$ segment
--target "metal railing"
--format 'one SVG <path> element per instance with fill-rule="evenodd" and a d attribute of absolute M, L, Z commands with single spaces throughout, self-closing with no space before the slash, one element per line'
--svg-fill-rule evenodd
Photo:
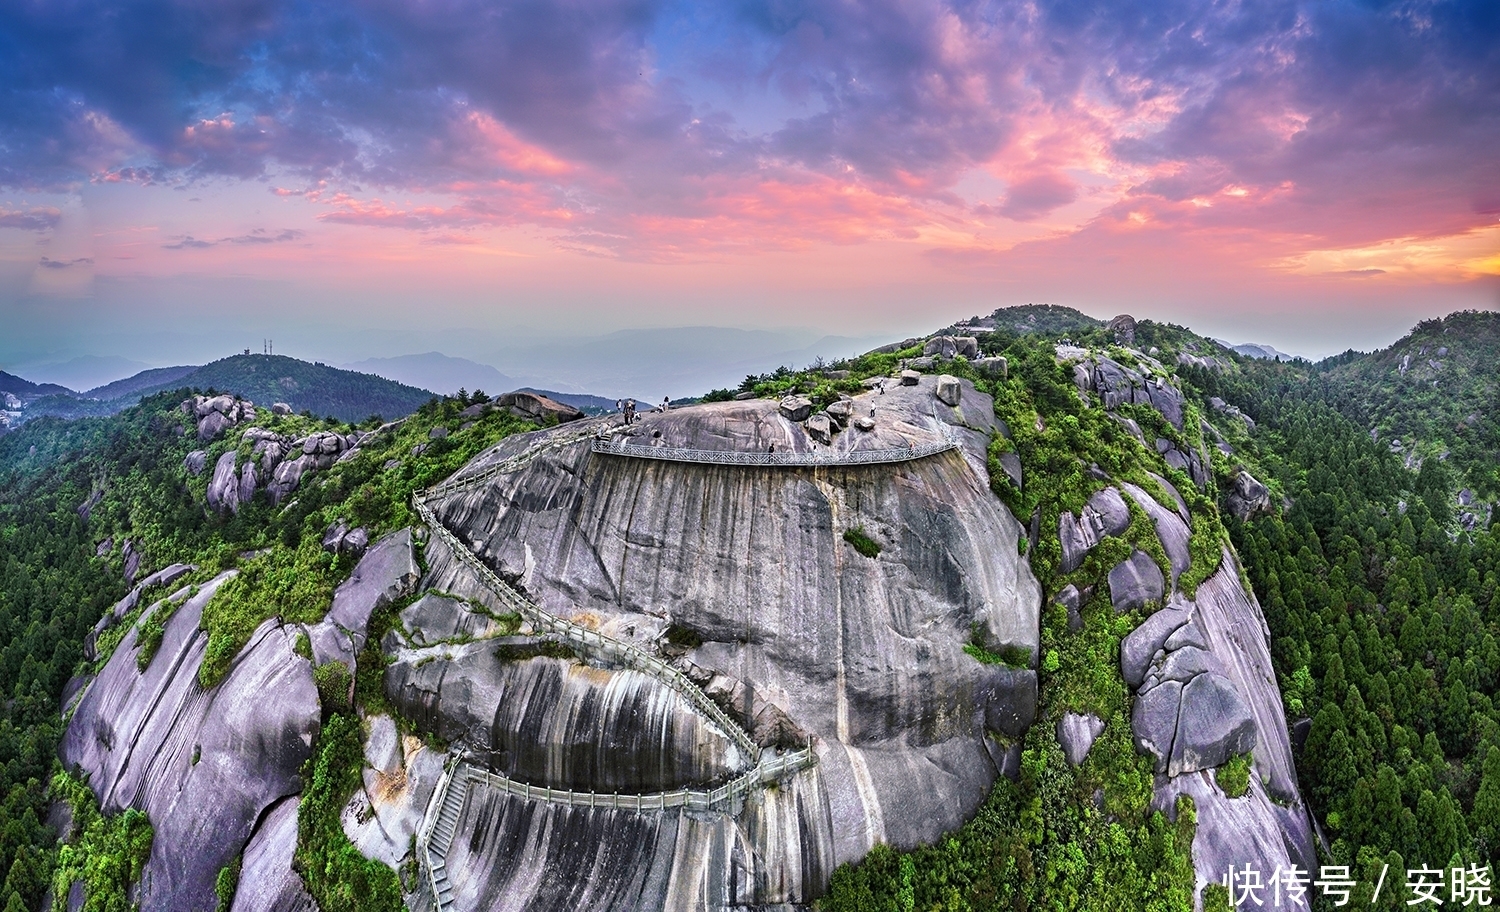
<path fill-rule="evenodd" d="M 635 647 L 546 612 L 501 579 L 465 545 L 443 526 L 431 509 L 420 496 L 414 499 L 414 507 L 435 536 L 443 541 L 460 561 L 466 564 L 504 605 L 530 622 L 535 630 L 559 634 L 566 642 L 657 678 L 683 696 L 694 708 L 707 717 L 754 762 L 759 759 L 760 747 L 749 734 L 678 669 Z"/>
<path fill-rule="evenodd" d="M 790 452 L 753 452 L 729 450 L 707 450 L 676 447 L 632 444 L 609 439 L 596 438 L 592 445 L 593 453 L 680 462 L 720 465 L 773 466 L 825 466 L 899 463 L 923 458 L 957 448 L 958 441 L 945 437 L 939 440 L 912 444 L 906 447 L 843 451 Z"/>
<path fill-rule="evenodd" d="M 582 792 L 531 785 L 465 762 L 460 764 L 461 772 L 468 780 L 528 800 L 578 807 L 620 809 L 638 812 L 684 807 L 697 810 L 721 809 L 766 783 L 781 779 L 812 766 L 817 760 L 808 746 L 788 754 L 766 759 L 755 767 L 723 785 L 708 790 L 686 789 L 646 794 Z"/>

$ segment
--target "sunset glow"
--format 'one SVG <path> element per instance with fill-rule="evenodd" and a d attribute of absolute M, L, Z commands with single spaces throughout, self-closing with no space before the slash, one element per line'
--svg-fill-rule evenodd
<path fill-rule="evenodd" d="M 1500 284 L 1500 16 L 1494 3 L 1318 4 L 1289 2 L 1116 4 L 798 3 L 719 5 L 585 0 L 569 4 L 223 1 L 210 3 L 11 4 L 1 13 L 0 296 L 25 336 L 56 341 L 55 313 L 169 320 L 249 282 L 277 287 L 259 306 L 263 324 L 359 305 L 360 318 L 394 329 L 413 313 L 454 326 L 514 320 L 561 329 L 582 318 L 601 328 L 682 323 L 833 328 L 855 320 L 873 334 L 1027 301 L 1063 302 L 1105 316 L 1128 309 L 1247 338 L 1274 312 L 1301 316 L 1265 330 L 1262 340 L 1314 353 L 1339 346 L 1319 329 L 1357 316 L 1383 339 L 1427 314 L 1495 305 Z M 270 328 L 238 314 L 234 328 L 268 335 Z"/>

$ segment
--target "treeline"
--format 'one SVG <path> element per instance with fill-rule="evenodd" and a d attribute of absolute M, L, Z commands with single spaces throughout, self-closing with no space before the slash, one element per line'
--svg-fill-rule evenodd
<path fill-rule="evenodd" d="M 1285 366 L 1261 364 L 1236 381 L 1200 373 L 1194 376 L 1207 392 L 1230 398 L 1258 422 L 1253 454 L 1286 499 L 1285 509 L 1230 528 L 1271 629 L 1273 656 L 1291 720 L 1309 720 L 1297 764 L 1303 790 L 1330 840 L 1331 863 L 1354 865 L 1372 885 L 1385 864 L 1393 870 L 1500 864 L 1500 712 L 1494 693 L 1500 674 L 1500 524 L 1465 532 L 1454 521 L 1456 474 L 1440 460 L 1428 459 L 1413 473 L 1363 426 L 1333 408 L 1319 387 Z"/>

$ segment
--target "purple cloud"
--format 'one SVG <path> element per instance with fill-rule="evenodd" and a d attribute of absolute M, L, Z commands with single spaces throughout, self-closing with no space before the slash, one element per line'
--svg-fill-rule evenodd
<path fill-rule="evenodd" d="M 61 210 L 51 207 L 34 207 L 27 209 L 8 209 L 0 206 L 0 228 L 14 228 L 33 231 L 43 231 L 55 227 L 61 219 Z"/>

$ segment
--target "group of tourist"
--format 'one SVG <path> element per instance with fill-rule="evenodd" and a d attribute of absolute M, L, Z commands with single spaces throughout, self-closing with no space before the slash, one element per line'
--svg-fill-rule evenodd
<path fill-rule="evenodd" d="M 632 398 L 627 399 L 617 399 L 616 408 L 623 416 L 625 426 L 633 424 L 637 414 L 637 402 Z M 662 402 L 651 410 L 664 413 L 670 410 L 670 397 L 664 396 Z"/>

